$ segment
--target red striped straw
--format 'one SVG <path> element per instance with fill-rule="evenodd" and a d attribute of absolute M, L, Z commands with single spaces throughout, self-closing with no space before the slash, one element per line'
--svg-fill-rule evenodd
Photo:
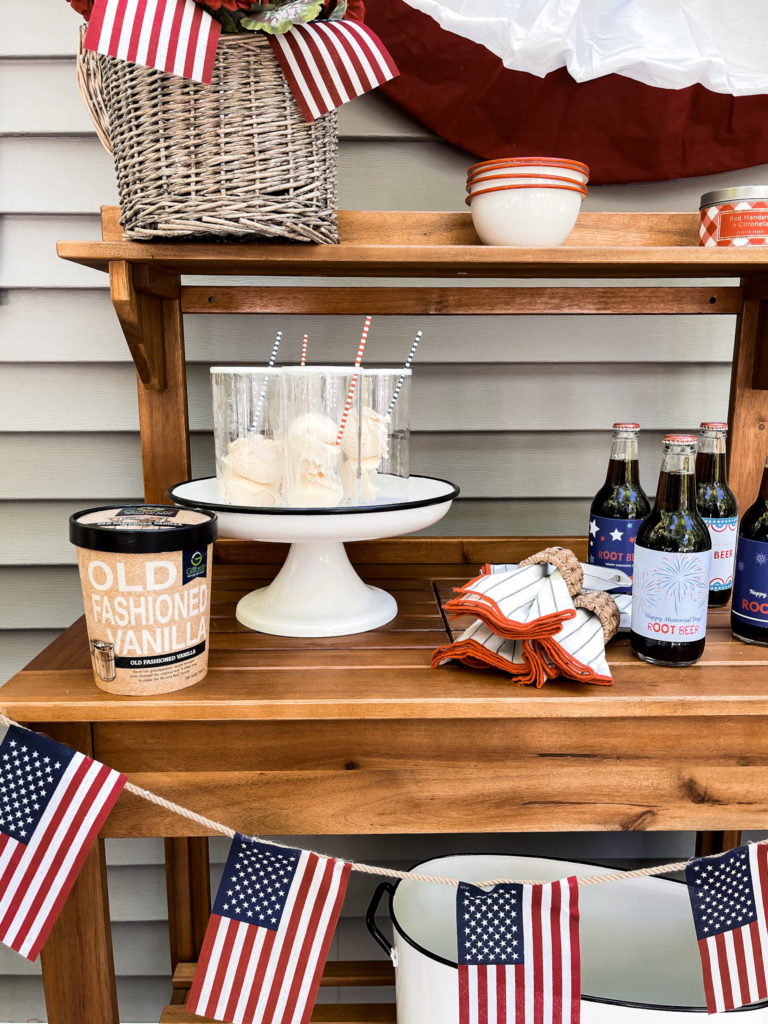
<path fill-rule="evenodd" d="M 339 432 L 336 441 L 336 445 L 340 446 L 354 395 L 358 378 L 358 374 L 354 374 L 351 381 L 340 423 Z M 365 321 L 359 346 L 355 363 L 355 370 L 360 367 L 372 317 L 367 315 Z"/>
<path fill-rule="evenodd" d="M 304 334 L 303 338 L 301 354 L 301 359 L 300 366 L 306 366 L 306 360 L 308 340 L 308 335 Z"/>

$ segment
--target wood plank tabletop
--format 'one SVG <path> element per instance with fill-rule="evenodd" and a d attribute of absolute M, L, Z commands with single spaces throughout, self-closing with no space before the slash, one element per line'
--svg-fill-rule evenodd
<path fill-rule="evenodd" d="M 476 575 L 480 564 L 463 561 L 483 550 L 483 541 L 417 540 L 411 542 L 388 542 L 380 550 L 398 560 L 364 563 L 359 558 L 371 558 L 372 545 L 359 545 L 357 564 L 363 578 L 392 592 L 398 603 L 398 615 L 391 623 L 371 632 L 341 637 L 300 639 L 272 636 L 248 630 L 234 619 L 235 603 L 244 593 L 269 581 L 278 569 L 280 552 L 270 552 L 271 561 L 254 564 L 233 561 L 216 564 L 211 623 L 209 673 L 199 684 L 174 693 L 141 697 L 120 697 L 103 692 L 93 682 L 83 619 L 77 622 L 1 689 L 0 706 L 10 716 L 25 722 L 290 721 L 392 719 L 563 719 L 689 716 L 758 716 L 768 714 L 768 650 L 732 640 L 727 609 L 712 610 L 704 658 L 698 665 L 684 669 L 653 667 L 634 658 L 627 637 L 617 637 L 608 647 L 608 661 L 616 682 L 610 688 L 557 679 L 540 689 L 519 686 L 497 670 L 473 670 L 454 663 L 432 670 L 431 653 L 468 624 L 468 619 L 448 620 L 440 607 L 455 586 Z M 490 539 L 484 547 L 490 558 L 499 558 L 501 541 Z M 235 542 L 225 542 L 224 557 L 233 558 L 244 549 Z M 515 558 L 530 539 L 521 538 L 505 549 Z M 462 560 L 450 562 L 430 561 L 442 552 Z"/>
<path fill-rule="evenodd" d="M 763 273 L 768 263 L 766 247 L 701 247 L 697 245 L 698 213 L 582 213 L 564 246 L 543 249 L 484 246 L 478 240 L 469 213 L 394 211 L 338 211 L 340 244 L 239 244 L 108 241 L 60 241 L 56 247 L 59 257 L 104 271 L 115 261 L 147 265 L 173 274 L 288 275 L 336 277 L 552 277 L 740 277 Z M 116 208 L 106 208 L 107 221 L 118 223 Z"/>

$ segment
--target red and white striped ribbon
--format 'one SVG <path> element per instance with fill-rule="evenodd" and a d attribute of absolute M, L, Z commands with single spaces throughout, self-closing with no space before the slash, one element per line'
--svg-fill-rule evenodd
<path fill-rule="evenodd" d="M 85 48 L 129 62 L 146 66 L 204 84 L 211 82 L 221 25 L 193 0 L 95 0 L 84 43 Z"/>
<path fill-rule="evenodd" d="M 358 374 L 354 374 L 351 381 L 340 423 L 339 431 L 335 442 L 338 447 L 341 443 L 347 420 L 351 407 L 358 379 Z M 370 315 L 366 317 L 357 354 L 355 364 L 355 369 L 360 367 L 372 318 Z"/>
<path fill-rule="evenodd" d="M 269 37 L 272 47 L 306 121 L 313 121 L 339 106 L 397 76 L 399 72 L 390 55 L 377 35 L 363 23 L 351 20 L 324 21 L 295 25 L 288 33 Z"/>

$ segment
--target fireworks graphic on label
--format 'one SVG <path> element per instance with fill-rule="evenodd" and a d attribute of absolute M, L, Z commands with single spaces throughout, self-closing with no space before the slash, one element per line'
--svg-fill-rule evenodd
<path fill-rule="evenodd" d="M 768 563 L 768 557 L 762 552 L 758 552 L 755 557 L 755 561 L 757 565 L 762 566 Z"/>
<path fill-rule="evenodd" d="M 708 568 L 699 557 L 687 558 L 683 556 L 669 555 L 660 559 L 648 575 L 648 596 L 652 605 L 653 601 L 663 597 L 670 601 L 676 614 L 680 614 L 688 603 L 698 605 L 701 601 L 703 592 L 708 592 L 709 576 Z"/>

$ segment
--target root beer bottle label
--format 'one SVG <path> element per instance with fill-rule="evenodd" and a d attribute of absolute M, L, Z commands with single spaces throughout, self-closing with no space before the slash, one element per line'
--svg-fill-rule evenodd
<path fill-rule="evenodd" d="M 637 538 L 632 596 L 631 642 L 633 650 L 641 659 L 660 665 L 685 666 L 697 662 L 704 651 L 712 548 L 708 530 L 697 510 L 694 465 L 697 439 L 691 435 L 668 435 L 664 440 L 664 453 L 654 508 L 641 525 Z"/>
<path fill-rule="evenodd" d="M 749 643 L 768 646 L 768 460 L 766 460 L 759 494 L 753 505 L 744 513 L 740 527 L 736 551 L 731 617 L 732 632 L 737 638 Z"/>
<path fill-rule="evenodd" d="M 605 482 L 595 496 L 590 509 L 588 553 L 588 561 L 592 564 L 619 569 L 631 577 L 634 569 L 636 536 L 640 524 L 650 510 L 650 504 L 639 482 L 638 443 L 639 426 L 635 423 L 614 423 L 611 451 Z M 613 590 L 613 593 L 628 593 L 630 588 Z"/>
<path fill-rule="evenodd" d="M 709 606 L 721 606 L 727 604 L 730 597 L 733 583 L 733 567 L 737 535 L 738 511 L 736 499 L 727 482 L 726 459 L 726 445 L 727 423 L 705 421 L 700 426 L 696 464 L 697 508 L 709 531 L 712 544 L 712 557 L 709 587 Z"/>

